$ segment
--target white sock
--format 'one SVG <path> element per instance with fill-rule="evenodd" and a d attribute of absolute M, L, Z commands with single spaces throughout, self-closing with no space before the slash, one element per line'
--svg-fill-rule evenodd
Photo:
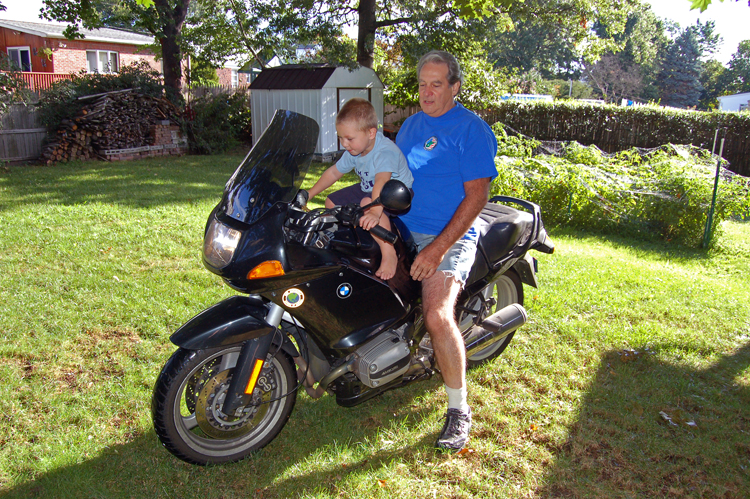
<path fill-rule="evenodd" d="M 469 408 L 467 400 L 467 388 L 465 384 L 462 388 L 456 389 L 451 388 L 445 385 L 445 389 L 448 396 L 448 408 L 458 409 L 464 413 L 469 413 Z"/>

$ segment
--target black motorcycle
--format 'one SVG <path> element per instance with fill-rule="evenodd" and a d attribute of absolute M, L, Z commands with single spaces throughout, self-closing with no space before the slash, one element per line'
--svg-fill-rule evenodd
<path fill-rule="evenodd" d="M 329 392 L 341 406 L 353 407 L 386 391 L 429 378 L 438 370 L 422 315 L 419 284 L 409 277 L 409 267 L 416 253 L 408 244 L 408 231 L 398 218 L 393 218 L 393 233 L 376 226 L 372 232 L 394 243 L 399 259 L 396 275 L 386 282 L 374 276 L 380 264 L 380 250 L 372 236 L 357 225 L 364 209 L 356 205 L 306 211 L 294 203 L 317 146 L 318 125 L 308 117 L 287 111 L 277 111 L 270 125 L 228 181 L 222 199 L 207 219 L 203 250 L 203 264 L 241 294 L 222 301 L 191 319 L 169 338 L 179 347 L 163 368 L 153 389 L 152 414 L 155 430 L 163 445 L 179 459 L 199 465 L 239 460 L 269 443 L 282 430 L 295 404 L 298 389 L 302 387 L 315 399 Z M 532 249 L 552 254 L 554 247 L 543 226 L 538 205 L 523 200 L 502 196 L 491 199 L 479 217 L 483 223 L 475 264 L 456 304 L 456 318 L 465 340 L 469 368 L 487 362 L 502 353 L 511 340 L 515 330 L 526 322 L 522 283 L 536 287 L 536 260 L 526 253 Z M 401 182 L 389 181 L 373 204 L 381 204 L 392 212 L 406 211 L 411 203 L 410 193 Z"/>

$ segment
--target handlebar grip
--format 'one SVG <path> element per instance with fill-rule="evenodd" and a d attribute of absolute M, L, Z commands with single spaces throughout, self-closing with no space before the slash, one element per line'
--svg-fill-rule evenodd
<path fill-rule="evenodd" d="M 394 244 L 398 238 L 397 235 L 378 225 L 370 229 L 371 234 L 378 237 L 391 244 Z"/>

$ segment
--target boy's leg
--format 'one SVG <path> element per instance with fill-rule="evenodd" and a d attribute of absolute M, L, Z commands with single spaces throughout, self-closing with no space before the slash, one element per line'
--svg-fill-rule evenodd
<path fill-rule="evenodd" d="M 373 235 L 373 237 L 380 247 L 381 253 L 381 263 L 375 275 L 384 280 L 390 279 L 395 275 L 398 259 L 395 249 L 392 245 Z M 380 217 L 378 225 L 390 231 L 392 230 L 389 217 L 384 211 Z M 361 202 L 360 206 L 365 206 L 372 201 L 370 197 L 364 197 Z"/>

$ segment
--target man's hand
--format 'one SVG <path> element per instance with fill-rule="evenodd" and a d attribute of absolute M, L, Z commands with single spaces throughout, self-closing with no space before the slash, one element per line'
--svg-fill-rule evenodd
<path fill-rule="evenodd" d="M 438 246 L 433 243 L 428 244 L 422 251 L 420 251 L 417 255 L 411 267 L 410 274 L 413 279 L 419 281 L 429 278 L 434 275 L 446 252 L 442 252 Z"/>

